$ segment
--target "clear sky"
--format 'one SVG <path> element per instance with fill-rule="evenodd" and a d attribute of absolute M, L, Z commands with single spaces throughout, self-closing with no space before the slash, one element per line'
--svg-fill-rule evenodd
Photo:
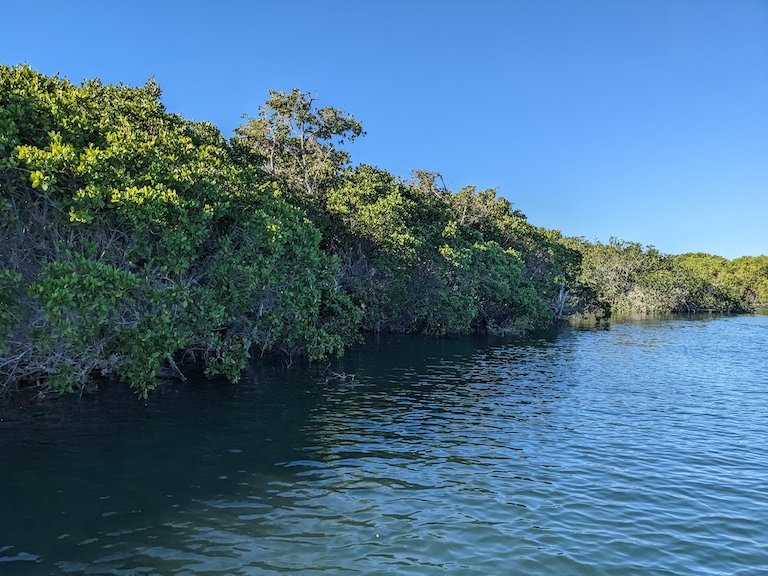
<path fill-rule="evenodd" d="M 229 135 L 244 113 L 255 114 L 270 88 L 286 90 L 296 87 L 312 92 L 320 102 L 355 114 L 369 134 L 352 146 L 353 162 L 374 164 L 405 177 L 415 168 L 439 171 L 453 190 L 468 184 L 496 188 L 536 224 L 562 230 L 565 234 L 606 241 L 612 236 L 654 245 L 665 253 L 704 251 L 727 256 L 768 254 L 768 0 L 483 0 L 163 1 L 0 1 L 0 63 L 27 63 L 43 73 L 58 73 L 76 83 L 96 76 L 104 81 L 142 84 L 153 75 L 161 85 L 167 109 L 193 119 L 211 121 Z"/>

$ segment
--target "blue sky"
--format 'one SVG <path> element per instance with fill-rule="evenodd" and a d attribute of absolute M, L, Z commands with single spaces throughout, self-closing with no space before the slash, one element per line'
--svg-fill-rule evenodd
<path fill-rule="evenodd" d="M 374 164 L 405 177 L 415 168 L 439 171 L 453 190 L 468 184 L 496 188 L 536 224 L 559 229 L 565 234 L 606 241 L 612 236 L 654 245 L 664 252 L 704 251 L 728 256 L 768 254 L 768 1 L 762 0 L 376 1 L 288 1 L 16 2 L 0 0 L 0 63 L 28 63 L 44 73 L 58 73 L 75 82 L 94 77 L 107 81 L 141 85 L 152 75 L 159 81 L 167 109 L 193 119 L 212 121 L 228 135 L 246 113 L 255 114 L 270 88 L 287 90 L 296 87 L 312 92 L 321 103 L 349 111 L 362 121 L 369 134 L 352 146 L 353 162 Z"/>

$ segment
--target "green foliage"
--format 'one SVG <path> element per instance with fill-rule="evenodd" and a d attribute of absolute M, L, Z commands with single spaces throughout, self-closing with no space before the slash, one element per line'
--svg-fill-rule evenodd
<path fill-rule="evenodd" d="M 313 210 L 322 207 L 322 199 L 327 188 L 337 183 L 340 172 L 349 162 L 349 154 L 339 146 L 345 142 L 353 140 L 363 134 L 362 125 L 351 116 L 331 107 L 315 108 L 313 96 L 295 89 L 288 93 L 273 90 L 257 118 L 252 118 L 236 129 L 232 144 L 235 153 L 243 164 L 256 167 L 271 178 L 283 182 L 292 200 L 301 206 Z"/>
<path fill-rule="evenodd" d="M 533 225 L 495 190 L 448 190 L 437 173 L 416 171 L 412 180 L 402 180 L 383 170 L 365 165 L 352 168 L 343 143 L 362 135 L 362 126 L 351 116 L 333 108 L 317 108 L 312 97 L 299 91 L 272 92 L 257 118 L 249 119 L 228 142 L 212 124 L 192 122 L 164 110 L 156 82 L 136 88 L 90 81 L 77 86 L 59 78 L 42 75 L 25 66 L 0 66 L 0 289 L 0 377 L 5 382 L 39 382 L 56 391 L 75 391 L 94 377 L 112 376 L 129 382 L 144 396 L 158 384 L 160 374 L 178 373 L 185 360 L 204 361 L 207 372 L 236 380 L 252 352 L 318 358 L 340 353 L 363 329 L 446 334 L 470 332 L 517 333 L 544 326 L 577 311 L 737 311 L 768 302 L 768 256 L 727 261 L 701 253 L 671 257 L 632 242 L 588 243 Z"/>
<path fill-rule="evenodd" d="M 383 170 L 365 165 L 348 170 L 349 156 L 339 145 L 362 134 L 362 128 L 353 117 L 332 108 L 316 108 L 311 97 L 295 90 L 289 93 L 273 92 L 258 116 L 237 129 L 232 146 L 241 165 L 254 167 L 278 181 L 290 201 L 303 209 L 323 233 L 322 245 L 342 262 L 337 282 L 363 314 L 363 326 L 371 330 L 417 331 L 438 334 L 478 331 L 519 331 L 543 325 L 565 314 L 565 302 L 576 287 L 580 253 L 567 246 L 558 233 L 534 227 L 508 201 L 496 197 L 495 191 L 478 192 L 470 186 L 455 194 L 446 189 L 439 174 L 416 170 L 413 181 L 405 182 Z"/>
<path fill-rule="evenodd" d="M 342 185 L 329 191 L 326 203 L 327 211 L 335 222 L 340 224 L 336 232 L 337 236 L 346 235 L 352 238 L 365 238 L 381 249 L 387 251 L 400 251 L 412 255 L 422 247 L 424 242 L 424 229 L 418 225 L 424 218 L 421 213 L 426 207 L 407 185 L 384 171 L 368 166 L 362 166 L 347 172 Z"/>
<path fill-rule="evenodd" d="M 440 251 L 444 258 L 454 268 L 450 291 L 456 300 L 456 295 L 463 295 L 455 317 L 461 319 L 461 311 L 470 318 L 461 332 L 473 327 L 493 332 L 520 332 L 540 326 L 550 319 L 544 302 L 533 286 L 524 276 L 525 265 L 514 250 L 503 250 L 495 241 L 466 244 L 460 247 L 443 245 Z"/>
<path fill-rule="evenodd" d="M 515 209 L 507 199 L 497 197 L 495 190 L 478 191 L 472 186 L 462 189 L 449 200 L 458 223 L 480 232 L 485 239 L 494 241 L 505 249 L 511 249 L 521 256 L 525 266 L 525 274 L 555 316 L 566 314 L 566 303 L 571 309 L 576 303 L 563 301 L 584 291 L 577 279 L 581 261 L 581 253 L 568 244 L 558 231 L 533 226 L 520 211 Z"/>
<path fill-rule="evenodd" d="M 755 257 L 745 256 L 731 261 L 728 266 L 728 282 L 733 288 L 742 300 L 753 306 L 768 306 L 768 256 L 759 256 Z"/>
<path fill-rule="evenodd" d="M 346 257 L 341 279 L 345 287 L 366 312 L 366 326 L 374 330 L 419 331 L 438 335 L 474 331 L 520 332 L 552 321 L 544 302 L 527 276 L 526 266 L 514 249 L 505 249 L 494 241 L 487 241 L 476 222 L 466 224 L 459 221 L 455 212 L 456 195 L 435 185 L 436 175 L 423 172 L 417 173 L 415 182 L 404 182 L 382 170 L 365 165 L 346 172 L 342 184 L 327 193 L 327 218 L 335 224 L 333 237 L 342 245 L 341 254 Z M 509 215 L 508 205 L 503 205 L 502 215 Z M 467 190 L 461 193 L 467 201 Z"/>
<path fill-rule="evenodd" d="M 75 390 L 93 376 L 110 375 L 129 381 L 143 395 L 157 384 L 159 371 L 185 357 L 205 360 L 209 370 L 237 379 L 252 347 L 319 357 L 340 351 L 354 336 L 360 313 L 336 287 L 337 261 L 320 250 L 320 233 L 299 211 L 284 201 L 273 184 L 265 182 L 254 169 L 238 165 L 225 139 L 211 124 L 190 122 L 163 110 L 157 85 L 151 82 L 140 88 L 101 85 L 97 80 L 76 86 L 55 77 L 49 78 L 24 67 L 0 67 L 0 145 L 5 150 L 0 168 L 0 242 L 7 248 L 0 252 L 0 324 L 3 340 L 0 374 L 7 380 L 37 380 L 58 391 Z"/>
<path fill-rule="evenodd" d="M 736 312 L 749 311 L 760 302 L 760 290 L 764 290 L 768 277 L 767 257 L 750 257 L 729 261 L 722 257 L 699 253 L 665 257 L 652 247 L 643 248 L 640 244 L 612 239 L 608 244 L 577 243 L 583 254 L 581 281 L 592 289 L 604 306 L 617 313 L 634 314 L 650 314 L 674 312 Z"/>

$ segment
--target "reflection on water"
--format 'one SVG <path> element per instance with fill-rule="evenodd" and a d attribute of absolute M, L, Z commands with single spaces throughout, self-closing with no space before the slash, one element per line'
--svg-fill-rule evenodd
<path fill-rule="evenodd" d="M 0 574 L 361 574 L 384 573 L 443 574 L 756 574 L 768 567 L 768 444 L 765 431 L 768 420 L 768 315 L 727 318 L 653 320 L 562 332 L 557 338 L 518 341 L 381 337 L 331 366 L 289 369 L 253 366 L 241 385 L 199 381 L 187 386 L 169 386 L 145 403 L 121 389 L 104 390 L 98 396 L 20 407 L 3 404 L 0 425 Z"/>

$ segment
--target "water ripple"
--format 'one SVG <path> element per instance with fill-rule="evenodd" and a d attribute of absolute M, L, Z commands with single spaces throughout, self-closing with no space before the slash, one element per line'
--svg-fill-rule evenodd
<path fill-rule="evenodd" d="M 344 359 L 340 368 L 356 377 L 332 379 L 314 369 L 285 371 L 254 367 L 253 381 L 236 387 L 199 383 L 189 388 L 171 388 L 144 405 L 128 396 L 45 409 L 46 417 L 3 428 L 4 489 L 0 494 L 4 520 L 0 530 L 2 574 L 94 574 L 665 574 L 768 574 L 768 362 L 768 316 L 615 323 L 607 330 L 568 330 L 554 340 L 483 343 L 469 339 L 385 338 Z"/>

